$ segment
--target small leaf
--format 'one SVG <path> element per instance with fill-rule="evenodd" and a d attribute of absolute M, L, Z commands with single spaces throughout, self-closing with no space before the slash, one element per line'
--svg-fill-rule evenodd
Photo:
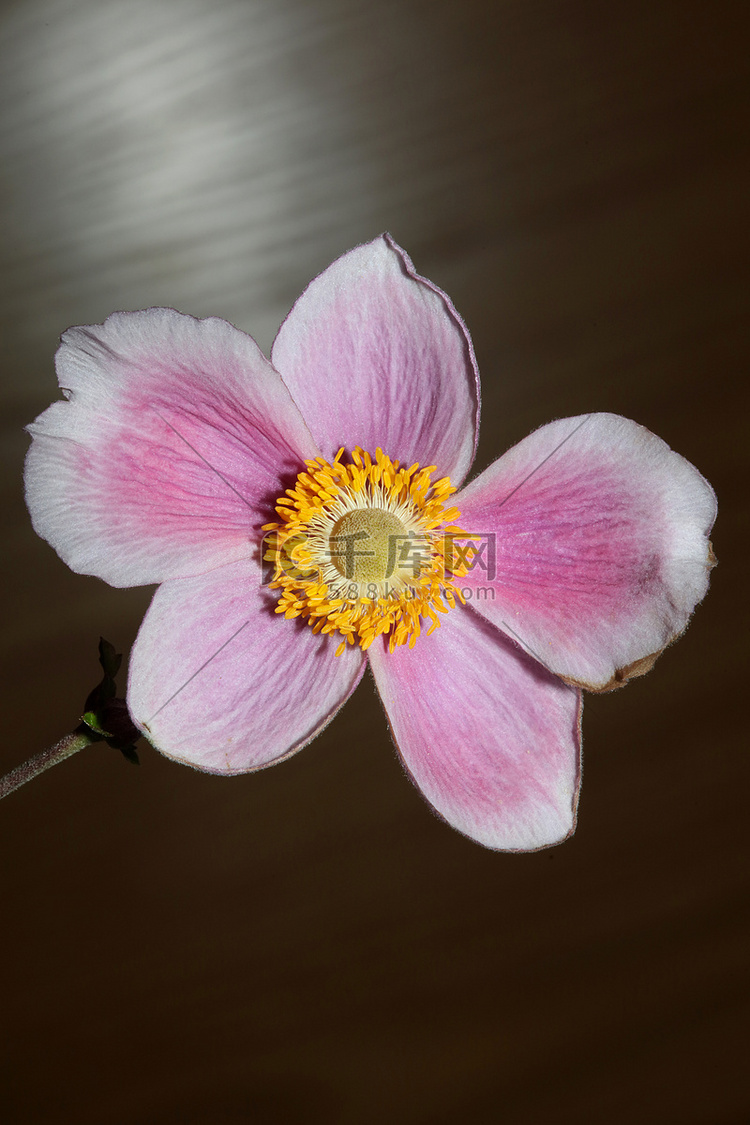
<path fill-rule="evenodd" d="M 103 738 L 113 738 L 113 733 L 101 727 L 99 717 L 95 711 L 91 710 L 87 710 L 82 717 L 82 722 L 86 724 L 93 732 L 99 735 Z"/>
<path fill-rule="evenodd" d="M 99 661 L 105 674 L 106 678 L 114 679 L 118 673 L 122 660 L 122 654 L 118 654 L 112 644 L 100 636 L 99 647 Z"/>

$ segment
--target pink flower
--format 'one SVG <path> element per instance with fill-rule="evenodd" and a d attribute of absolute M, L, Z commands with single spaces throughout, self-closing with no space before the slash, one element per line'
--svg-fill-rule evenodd
<path fill-rule="evenodd" d="M 659 652 L 680 634 L 706 591 L 713 558 L 707 538 L 717 510 L 713 490 L 695 468 L 642 426 L 612 414 L 593 414 L 551 422 L 534 432 L 446 502 L 470 471 L 479 416 L 479 379 L 469 334 L 446 295 L 415 272 L 406 254 L 386 235 L 336 260 L 300 297 L 277 335 L 269 364 L 252 339 L 221 319 L 196 320 L 166 308 L 111 315 L 104 324 L 67 330 L 56 362 L 66 401 L 53 404 L 34 422 L 25 480 L 34 527 L 75 571 L 98 576 L 115 586 L 160 583 L 131 654 L 128 702 L 135 722 L 162 754 L 211 773 L 232 774 L 263 768 L 296 752 L 322 730 L 354 690 L 369 662 L 405 767 L 433 808 L 458 830 L 492 849 L 527 850 L 558 843 L 574 830 L 580 774 L 581 688 L 603 691 L 647 670 Z M 275 567 L 271 584 L 263 582 L 263 551 Z M 456 524 L 475 537 L 469 549 Z"/>

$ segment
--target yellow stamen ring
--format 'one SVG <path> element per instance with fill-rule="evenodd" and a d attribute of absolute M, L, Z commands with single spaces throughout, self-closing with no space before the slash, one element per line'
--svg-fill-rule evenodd
<path fill-rule="evenodd" d="M 431 482 L 435 466 L 404 468 L 377 449 L 375 457 L 355 446 L 349 464 L 342 463 L 343 447 L 331 463 L 321 457 L 305 462 L 305 469 L 275 505 L 280 521 L 265 525 L 264 558 L 275 566 L 270 588 L 282 591 L 275 611 L 289 618 L 304 617 L 316 633 L 338 633 L 343 638 L 335 655 L 340 655 L 348 643 L 367 649 L 379 635 L 388 635 L 390 651 L 406 643 L 412 648 L 426 619 L 428 635 L 441 624 L 437 613 L 445 613 L 464 597 L 452 580 L 466 575 L 467 549 L 462 550 L 460 566 L 454 559 L 453 540 L 473 537 L 452 523 L 461 513 L 444 503 L 456 490 L 447 477 Z"/>

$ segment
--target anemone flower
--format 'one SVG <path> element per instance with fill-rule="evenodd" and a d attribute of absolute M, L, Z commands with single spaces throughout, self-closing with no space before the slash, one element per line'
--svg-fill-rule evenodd
<path fill-rule="evenodd" d="M 707 538 L 717 510 L 712 489 L 694 467 L 641 425 L 613 414 L 594 413 L 544 424 L 459 491 L 473 462 L 479 418 L 479 378 L 469 334 L 446 294 L 417 274 L 407 256 L 387 234 L 342 256 L 309 285 L 281 326 L 268 361 L 251 338 L 220 318 L 197 319 L 163 308 L 113 314 L 101 325 L 71 328 L 63 337 L 56 364 L 64 396 L 33 423 L 25 486 L 34 526 L 72 569 L 119 586 L 160 583 L 131 653 L 128 702 L 134 721 L 159 752 L 209 773 L 237 774 L 265 767 L 295 753 L 319 733 L 353 692 L 369 662 L 403 765 L 434 810 L 459 831 L 492 849 L 531 850 L 560 842 L 574 829 L 580 778 L 581 689 L 604 691 L 648 670 L 659 652 L 680 634 L 706 591 L 713 558 Z"/>

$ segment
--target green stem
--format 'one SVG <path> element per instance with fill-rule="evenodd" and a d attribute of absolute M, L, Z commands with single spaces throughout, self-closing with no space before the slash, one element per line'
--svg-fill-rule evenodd
<path fill-rule="evenodd" d="M 8 795 L 49 768 L 57 764 L 78 751 L 91 744 L 101 740 L 101 736 L 86 728 L 80 728 L 66 736 L 54 745 L 38 754 L 0 778 L 0 799 Z"/>

